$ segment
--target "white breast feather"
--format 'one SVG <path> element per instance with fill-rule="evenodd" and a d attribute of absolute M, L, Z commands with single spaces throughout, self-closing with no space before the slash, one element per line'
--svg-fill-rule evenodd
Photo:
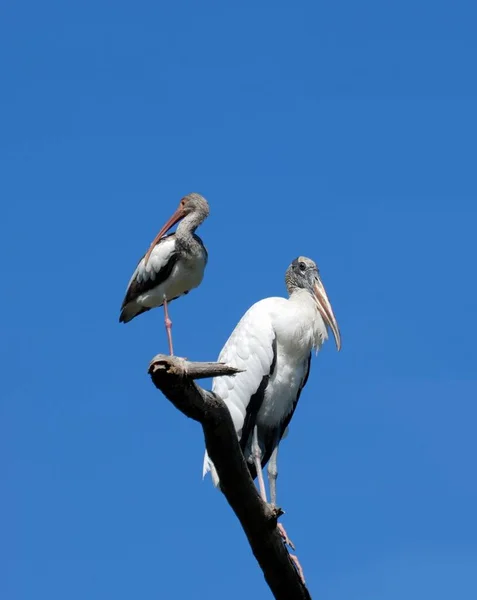
<path fill-rule="evenodd" d="M 259 428 L 259 443 L 261 443 L 261 428 L 274 430 L 280 425 L 293 408 L 299 390 L 304 381 L 309 354 L 314 346 L 318 351 L 327 336 L 326 327 L 311 295 L 306 290 L 293 294 L 289 300 L 282 298 L 268 298 L 257 303 L 250 308 L 236 327 L 220 354 L 219 361 L 247 371 L 232 377 L 215 378 L 212 389 L 224 400 L 230 411 L 237 434 L 240 438 L 248 405 L 251 397 L 257 390 L 264 376 L 269 374 L 273 358 L 273 342 L 276 337 L 277 345 L 276 368 L 268 383 L 263 404 L 258 413 L 256 422 Z M 203 476 L 210 470 L 214 484 L 218 485 L 219 480 L 215 469 L 206 452 L 204 459 Z M 244 455 L 249 459 L 248 447 Z"/>
<path fill-rule="evenodd" d="M 185 256 L 179 256 L 166 280 L 137 297 L 134 301 L 140 306 L 151 308 L 162 305 L 164 296 L 171 300 L 199 286 L 203 278 L 206 261 L 205 253 L 189 257 Z M 146 268 L 142 257 L 130 281 L 129 285 L 136 279 L 139 283 L 150 280 L 154 281 L 160 271 L 168 262 L 176 249 L 176 240 L 174 235 L 164 239 L 155 246 L 150 256 Z"/>

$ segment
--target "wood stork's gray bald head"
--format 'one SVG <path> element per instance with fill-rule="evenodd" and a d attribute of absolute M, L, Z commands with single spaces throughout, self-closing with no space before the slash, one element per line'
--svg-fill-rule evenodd
<path fill-rule="evenodd" d="M 293 261 L 286 271 L 285 280 L 288 292 L 291 296 L 295 291 L 303 289 L 309 292 L 315 301 L 325 324 L 332 330 L 338 351 L 341 349 L 341 337 L 338 325 L 325 289 L 320 277 L 319 269 L 314 261 L 306 257 L 300 256 Z"/>
<path fill-rule="evenodd" d="M 178 207 L 174 213 L 161 229 L 154 239 L 145 257 L 145 264 L 146 264 L 153 249 L 162 237 L 178 222 L 187 217 L 183 224 L 186 231 L 193 232 L 209 215 L 210 210 L 207 200 L 201 195 L 197 193 L 191 193 L 181 199 Z"/>

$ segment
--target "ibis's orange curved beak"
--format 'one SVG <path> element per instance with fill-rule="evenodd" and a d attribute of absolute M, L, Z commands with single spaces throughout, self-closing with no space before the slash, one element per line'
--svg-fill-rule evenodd
<path fill-rule="evenodd" d="M 164 225 L 154 239 L 151 244 L 144 258 L 144 267 L 146 266 L 150 256 L 154 248 L 163 236 L 178 222 L 183 218 L 184 218 L 186 214 L 181 204 L 171 217 Z"/>

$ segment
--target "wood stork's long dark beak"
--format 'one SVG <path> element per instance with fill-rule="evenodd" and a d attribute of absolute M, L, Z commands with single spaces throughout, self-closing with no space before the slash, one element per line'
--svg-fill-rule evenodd
<path fill-rule="evenodd" d="M 185 217 L 185 212 L 181 203 L 178 208 L 171 217 L 164 225 L 154 239 L 151 244 L 144 258 L 144 267 L 146 267 L 147 263 L 152 252 L 154 248 L 162 237 L 180 220 Z"/>
<path fill-rule="evenodd" d="M 341 337 L 339 328 L 325 289 L 321 280 L 317 277 L 315 281 L 313 289 L 318 308 L 327 326 L 329 326 L 333 333 L 338 351 L 341 349 Z"/>

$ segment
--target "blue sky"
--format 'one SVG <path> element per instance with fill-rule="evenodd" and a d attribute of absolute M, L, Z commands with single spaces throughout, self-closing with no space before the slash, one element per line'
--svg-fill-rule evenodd
<path fill-rule="evenodd" d="M 117 321 L 125 288 L 135 263 L 184 194 L 197 190 L 209 200 L 212 214 L 199 232 L 209 249 L 209 263 L 202 287 L 171 305 L 176 352 L 195 360 L 213 360 L 242 314 L 257 299 L 285 293 L 283 278 L 288 263 L 301 253 L 317 260 L 343 334 L 343 351 L 338 354 L 331 342 L 313 362 L 311 375 L 279 459 L 278 499 L 286 511 L 284 523 L 297 548 L 313 596 L 325 600 L 474 599 L 477 595 L 476 451 L 477 387 L 475 244 L 477 146 L 475 4 L 468 2 L 244 2 L 234 5 L 224 2 L 16 2 L 5 0 L 0 10 L 1 104 L 0 164 L 2 301 L 0 346 L 2 373 L 0 452 L 4 458 L 0 552 L 6 571 L 0 581 L 0 597 L 10 600 L 221 598 L 267 598 L 266 587 L 240 529 L 222 496 L 201 479 L 203 442 L 199 426 L 180 415 L 152 386 L 145 371 L 151 356 L 167 349 L 161 311 L 153 311 L 122 327 Z"/>

